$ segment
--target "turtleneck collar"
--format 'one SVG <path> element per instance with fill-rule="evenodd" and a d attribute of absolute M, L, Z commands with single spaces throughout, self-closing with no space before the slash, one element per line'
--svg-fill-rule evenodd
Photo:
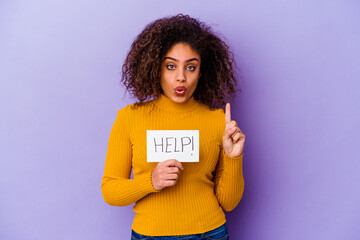
<path fill-rule="evenodd" d="M 160 108 L 166 111 L 179 112 L 189 112 L 195 110 L 199 105 L 199 104 L 194 98 L 194 96 L 188 99 L 188 101 L 184 103 L 178 103 L 174 102 L 169 98 L 162 94 L 160 94 L 160 96 L 155 100 L 155 104 Z"/>

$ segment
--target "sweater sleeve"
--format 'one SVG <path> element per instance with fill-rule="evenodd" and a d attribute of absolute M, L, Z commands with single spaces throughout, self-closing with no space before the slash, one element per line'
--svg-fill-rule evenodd
<path fill-rule="evenodd" d="M 101 188 L 104 200 L 110 205 L 117 206 L 126 206 L 135 202 L 150 193 L 158 191 L 153 188 L 151 177 L 151 172 L 138 176 L 134 179 L 130 179 L 132 164 L 132 151 L 129 128 L 127 120 L 128 114 L 129 116 L 128 106 L 118 111 L 118 114 L 111 130 L 109 140 L 105 164 L 104 173 L 102 180 Z"/>
<path fill-rule="evenodd" d="M 219 159 L 214 175 L 215 191 L 216 196 L 220 204 L 225 211 L 230 211 L 234 209 L 240 201 L 242 197 L 244 189 L 244 181 L 242 167 L 243 153 L 239 156 L 234 158 L 227 156 L 221 147 Z"/>

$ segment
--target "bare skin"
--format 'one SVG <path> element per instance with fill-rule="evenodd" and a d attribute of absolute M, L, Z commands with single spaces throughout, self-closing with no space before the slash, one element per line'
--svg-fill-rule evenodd
<path fill-rule="evenodd" d="M 245 140 L 245 135 L 240 129 L 237 125 L 236 121 L 232 120 L 231 119 L 230 103 L 226 103 L 225 116 L 225 122 L 226 124 L 224 133 L 223 138 L 223 148 L 226 155 L 234 158 L 240 156 L 243 152 Z"/>
<path fill-rule="evenodd" d="M 152 173 L 152 182 L 154 189 L 158 190 L 158 191 L 166 187 L 174 186 L 177 182 L 180 174 L 180 170 L 184 169 L 181 163 L 178 161 L 174 159 L 170 159 L 162 162 L 159 162 L 155 168 Z"/>
<path fill-rule="evenodd" d="M 163 60 L 161 67 L 161 87 L 164 93 L 164 95 L 176 103 L 185 103 L 192 97 L 195 90 L 197 86 L 198 80 L 200 77 L 200 71 L 201 59 L 197 52 L 187 44 L 181 43 L 177 43 L 167 52 Z M 180 86 L 185 87 L 185 91 L 183 95 L 177 95 L 175 89 Z"/>

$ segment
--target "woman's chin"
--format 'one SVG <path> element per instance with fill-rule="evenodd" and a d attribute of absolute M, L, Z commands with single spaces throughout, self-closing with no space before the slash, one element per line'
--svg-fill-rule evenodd
<path fill-rule="evenodd" d="M 171 100 L 176 103 L 184 103 L 188 101 L 189 97 L 185 96 L 187 95 L 179 96 L 175 95 L 171 97 L 170 96 L 170 100 Z"/>

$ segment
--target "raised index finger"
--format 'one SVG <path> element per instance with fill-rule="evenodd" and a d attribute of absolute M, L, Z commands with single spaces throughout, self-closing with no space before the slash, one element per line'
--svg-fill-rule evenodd
<path fill-rule="evenodd" d="M 226 104 L 225 113 L 225 120 L 226 124 L 230 123 L 231 121 L 231 114 L 230 107 L 230 103 L 228 103 Z"/>

